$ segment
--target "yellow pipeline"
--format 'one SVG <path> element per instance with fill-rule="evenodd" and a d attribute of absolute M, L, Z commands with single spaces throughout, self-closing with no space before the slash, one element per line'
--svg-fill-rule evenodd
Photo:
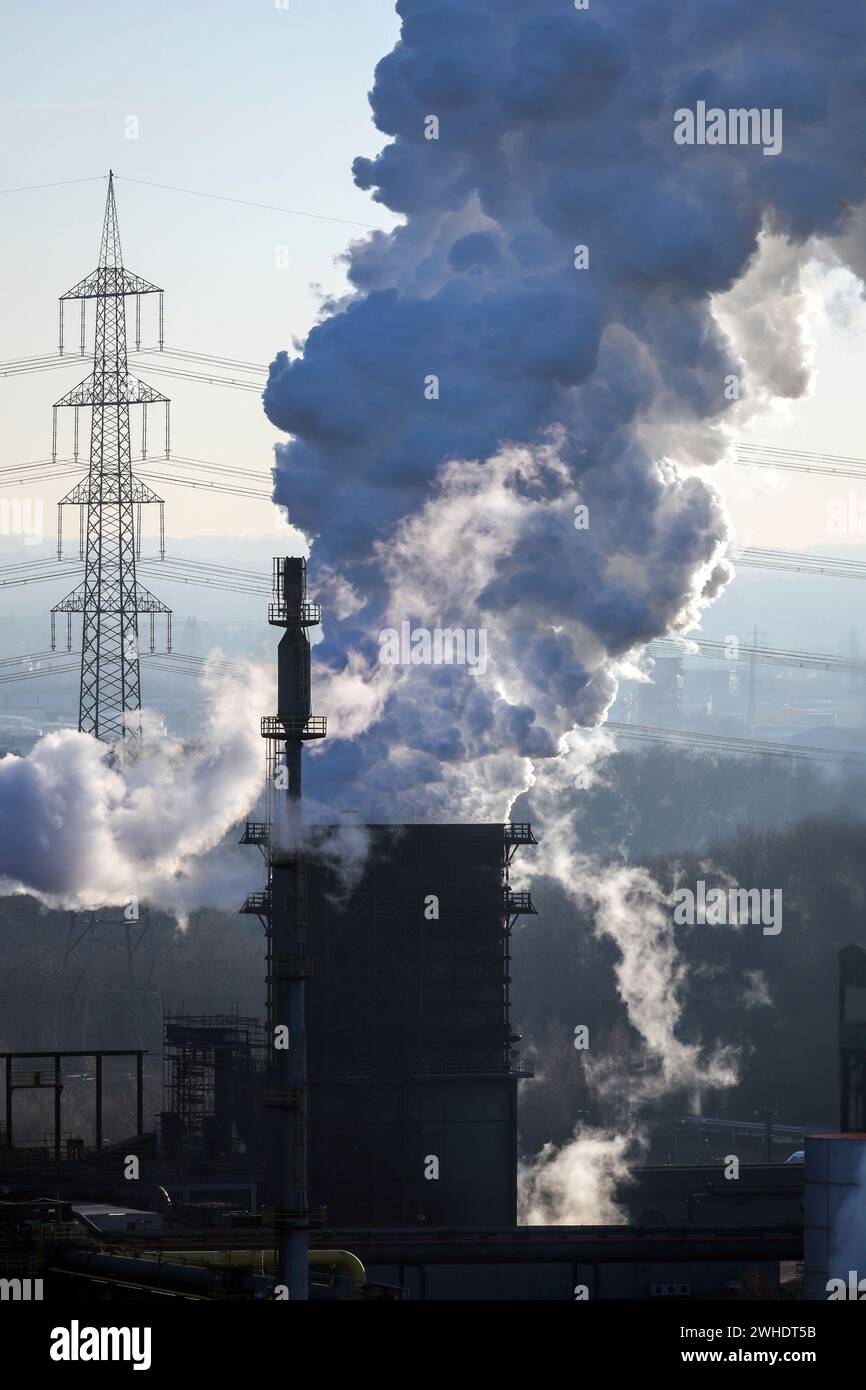
<path fill-rule="evenodd" d="M 156 1261 L 164 1258 L 165 1262 L 182 1262 L 195 1265 L 249 1265 L 255 1273 L 259 1269 L 263 1274 L 273 1268 L 276 1260 L 275 1252 L 270 1249 L 255 1250 L 234 1248 L 229 1249 L 142 1251 L 142 1257 Z M 331 1249 L 309 1249 L 309 1266 L 342 1267 L 350 1278 L 354 1296 L 360 1297 L 366 1280 L 365 1266 L 357 1256 L 348 1251 Z"/>

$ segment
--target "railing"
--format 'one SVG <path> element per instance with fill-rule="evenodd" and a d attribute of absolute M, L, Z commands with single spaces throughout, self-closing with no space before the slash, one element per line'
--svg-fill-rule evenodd
<path fill-rule="evenodd" d="M 306 718 L 296 717 L 264 716 L 261 721 L 261 737 L 269 739 L 284 740 L 292 738 L 309 739 L 325 737 L 327 732 L 327 720 L 325 716 L 311 716 Z"/>
<path fill-rule="evenodd" d="M 264 1098 L 266 1105 L 284 1108 L 297 1108 L 303 1097 L 303 1091 L 298 1086 L 286 1089 L 266 1088 Z"/>
<path fill-rule="evenodd" d="M 538 843 L 532 831 L 531 824 L 527 823 L 508 823 L 503 826 L 505 844 L 527 844 L 534 845 Z"/>
<path fill-rule="evenodd" d="M 247 822 L 240 843 L 245 844 L 266 845 L 270 842 L 271 828 L 269 822 Z"/>
<path fill-rule="evenodd" d="M 312 973 L 312 956 L 306 953 L 299 952 L 288 956 L 279 956 L 272 958 L 270 978 L 283 980 L 288 979 L 308 978 Z"/>
<path fill-rule="evenodd" d="M 296 622 L 301 626 L 317 626 L 321 620 L 321 606 L 317 603 L 303 603 L 298 607 L 290 609 L 283 599 L 269 604 L 268 615 L 268 621 L 273 624 L 282 624 L 289 625 Z"/>
<path fill-rule="evenodd" d="M 530 891 L 515 891 L 507 887 L 504 891 L 504 904 L 506 913 L 510 916 L 523 915 L 537 915 L 537 910 L 533 907 Z"/>
<path fill-rule="evenodd" d="M 533 1062 L 515 1057 L 508 1058 L 496 1057 L 428 1057 L 421 1058 L 420 1073 L 425 1076 L 464 1076 L 468 1075 L 491 1076 L 529 1077 L 534 1075 Z"/>
<path fill-rule="evenodd" d="M 271 910 L 271 894 L 267 892 L 249 893 L 240 910 L 241 914 L 258 915 L 268 915 Z"/>
<path fill-rule="evenodd" d="M 307 1226 L 311 1228 L 319 1228 L 324 1226 L 327 1216 L 327 1206 L 312 1206 L 305 1211 L 297 1211 L 287 1208 L 280 1208 L 272 1204 L 265 1204 L 261 1210 L 261 1225 L 266 1228 L 278 1228 L 282 1226 Z"/>
<path fill-rule="evenodd" d="M 89 1239 L 79 1223 L 73 1221 L 58 1223 L 46 1222 L 41 1224 L 37 1231 L 37 1239 L 41 1250 L 47 1245 L 52 1245 L 61 1243 L 82 1241 L 86 1243 Z"/>
<path fill-rule="evenodd" d="M 13 1089 L 27 1089 L 54 1088 L 62 1086 L 62 1080 L 61 1073 L 52 1069 L 44 1069 L 26 1071 L 14 1069 L 11 1073 L 11 1085 Z"/>

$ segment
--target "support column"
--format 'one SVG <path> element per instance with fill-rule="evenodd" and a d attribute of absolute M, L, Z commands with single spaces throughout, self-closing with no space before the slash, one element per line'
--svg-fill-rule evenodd
<path fill-rule="evenodd" d="M 310 967 L 302 830 L 302 752 L 304 740 L 326 736 L 326 720 L 311 715 L 310 645 L 306 630 L 320 621 L 319 607 L 306 601 L 306 565 L 302 558 L 275 559 L 273 601 L 269 608 L 269 623 L 285 628 L 278 651 L 278 714 L 262 720 L 262 736 L 275 742 L 275 753 L 268 759 L 272 774 L 267 928 L 269 935 L 269 1072 L 267 1097 L 275 1139 L 273 1172 L 277 1233 L 277 1279 L 293 1301 L 309 1299 L 309 1213 L 307 1187 L 307 1080 L 305 986 Z M 275 1047 L 277 1027 L 288 1031 L 288 1047 Z"/>
<path fill-rule="evenodd" d="M 62 1093 L 61 1070 L 61 1058 L 60 1054 L 55 1054 L 54 1059 L 54 1151 L 55 1161 L 59 1161 L 61 1153 L 61 1101 Z"/>
<path fill-rule="evenodd" d="M 102 1109 L 103 1099 L 102 1086 L 103 1082 L 102 1071 L 102 1065 L 103 1059 L 101 1053 L 96 1053 L 95 1058 L 96 1072 L 95 1076 L 96 1098 L 95 1130 L 96 1138 L 96 1149 L 98 1153 L 102 1148 Z"/>
<path fill-rule="evenodd" d="M 12 1120 L 12 1058 L 7 1056 L 5 1060 L 5 1142 L 11 1149 L 13 1141 Z"/>
<path fill-rule="evenodd" d="M 143 1055 L 140 1050 L 136 1055 L 136 1117 L 137 1135 L 143 1134 L 144 1125 L 143 1120 Z"/>
<path fill-rule="evenodd" d="M 278 1228 L 278 1282 L 287 1286 L 294 1301 L 308 1298 L 309 1254 L 306 1167 L 306 1070 L 304 957 L 306 948 L 305 924 L 299 910 L 302 863 L 299 851 L 272 869 L 272 952 L 274 964 L 273 998 L 274 1006 L 271 1033 L 272 1050 L 275 1026 L 283 1025 L 288 1029 L 289 1047 L 273 1051 L 274 1094 L 281 1102 L 278 1121 L 281 1134 L 277 1182 Z M 299 738 L 285 743 L 285 764 L 288 782 L 284 823 L 291 844 L 300 842 L 302 743 Z"/>

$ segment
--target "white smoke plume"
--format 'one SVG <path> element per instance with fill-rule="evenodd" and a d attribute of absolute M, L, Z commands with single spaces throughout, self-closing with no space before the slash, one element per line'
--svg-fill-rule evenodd
<path fill-rule="evenodd" d="M 228 831 L 249 813 L 261 793 L 264 767 L 258 715 L 273 702 L 272 673 L 252 664 L 241 675 L 219 676 L 206 670 L 204 683 L 210 697 L 207 716 L 200 737 L 190 741 L 164 735 L 146 715 L 140 755 L 113 764 L 105 745 L 87 734 L 65 731 L 45 735 L 27 756 L 6 755 L 0 762 L 0 886 L 4 893 L 29 893 L 52 908 L 90 909 L 139 899 L 182 916 L 202 904 L 234 908 L 255 880 L 256 864 L 248 852 L 235 855 L 223 842 Z"/>
<path fill-rule="evenodd" d="M 777 402 L 801 398 L 809 394 L 813 383 L 814 349 L 808 323 L 817 306 L 809 293 L 807 269 L 819 251 L 810 242 L 801 247 L 785 239 L 764 234 L 760 239 L 759 248 L 746 273 L 727 293 L 717 297 L 713 306 L 715 316 L 745 367 L 741 374 L 743 392 L 737 422 L 740 427 L 748 417 L 771 409 Z"/>
<path fill-rule="evenodd" d="M 598 1091 L 614 1092 L 631 1103 L 640 1104 L 680 1090 L 697 1109 L 706 1090 L 727 1088 L 737 1079 L 735 1053 L 725 1045 L 707 1049 L 677 1036 L 683 1010 L 687 971 L 677 944 L 672 899 L 644 868 L 623 863 L 603 863 L 579 850 L 580 833 L 575 811 L 567 812 L 571 787 L 587 788 L 603 774 L 603 761 L 611 749 L 611 741 L 602 729 L 591 733 L 575 732 L 565 739 L 560 753 L 537 768 L 530 794 L 534 817 L 543 828 L 538 849 L 514 862 L 515 883 L 526 884 L 545 877 L 554 879 L 582 913 L 592 916 L 595 935 L 609 940 L 617 947 L 616 984 L 630 1024 L 642 1041 L 641 1065 L 626 1076 L 610 1072 L 604 1060 L 587 1053 L 585 1063 L 588 1077 Z"/>
<path fill-rule="evenodd" d="M 263 400 L 268 418 L 292 437 L 276 451 L 275 498 L 311 542 L 310 579 L 336 598 L 317 654 L 320 670 L 341 696 L 338 736 L 316 757 L 310 780 L 326 803 L 348 786 L 364 820 L 498 819 L 539 762 L 556 757 L 564 732 L 604 721 L 623 671 L 653 636 L 687 631 L 730 578 L 730 526 L 720 496 L 695 469 L 730 457 L 732 432 L 760 410 L 810 390 L 809 295 L 803 269 L 812 255 L 844 257 L 865 191 L 866 140 L 859 117 L 859 62 L 866 50 L 866 21 L 841 0 L 816 8 L 805 0 L 724 0 L 709 13 L 659 0 L 621 0 L 582 12 L 554 0 L 398 0 L 401 40 L 379 65 L 370 98 L 375 122 L 389 140 L 377 158 L 355 161 L 355 181 L 404 219 L 404 225 L 353 244 L 347 257 L 350 292 L 324 311 L 295 356 L 276 354 Z M 673 112 L 698 100 L 717 106 L 784 110 L 784 149 L 771 159 L 754 148 L 677 145 Z M 381 673 L 380 633 L 403 622 L 487 634 L 488 673 L 416 666 Z M 349 708 L 363 680 L 374 690 Z"/>
<path fill-rule="evenodd" d="M 625 1191 L 629 1180 L 629 1166 L 639 1154 L 641 1146 L 638 1136 L 592 1130 L 578 1133 L 572 1142 L 559 1148 L 548 1142 L 532 1164 L 520 1164 L 518 1175 L 519 1208 L 521 1219 L 527 1225 L 598 1225 L 625 1224 L 626 1213 L 614 1196 L 615 1191 Z"/>
<path fill-rule="evenodd" d="M 521 1189 L 523 1212 L 528 1223 L 569 1224 L 577 1211 L 596 1213 L 581 1220 L 600 1222 L 626 1219 L 619 1202 L 628 1162 L 635 1162 L 646 1143 L 641 1118 L 645 1105 L 679 1092 L 694 1111 L 699 1111 L 706 1092 L 728 1088 L 737 1081 L 737 1051 L 729 1045 L 688 1042 L 679 1035 L 688 973 L 676 939 L 672 899 L 644 868 L 618 863 L 603 863 L 580 852 L 577 818 L 563 813 L 569 787 L 586 787 L 603 774 L 603 760 L 611 745 L 601 729 L 589 737 L 573 733 L 557 757 L 539 768 L 531 790 L 533 817 L 542 829 L 538 850 L 516 862 L 516 883 L 527 884 L 538 878 L 554 878 L 583 915 L 592 917 L 594 935 L 612 942 L 618 950 L 614 969 L 617 991 L 638 1041 L 624 1066 L 621 1057 L 595 1053 L 591 1048 L 582 1054 L 585 1079 L 596 1095 L 613 1101 L 633 1117 L 623 1134 L 616 1135 L 579 1125 L 572 1140 L 560 1147 L 549 1144 L 531 1161 L 522 1165 Z"/>

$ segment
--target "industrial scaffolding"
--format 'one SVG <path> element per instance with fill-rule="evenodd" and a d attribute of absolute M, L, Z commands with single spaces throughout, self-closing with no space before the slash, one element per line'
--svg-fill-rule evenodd
<path fill-rule="evenodd" d="M 168 1154 L 200 1159 L 225 1158 L 244 1151 L 237 1124 L 240 1114 L 240 1093 L 264 1075 L 267 1056 L 267 1043 L 264 1025 L 259 1020 L 234 1013 L 190 1016 L 182 1012 L 164 1017 L 164 1041 L 163 1110 L 161 1114 L 162 1149 Z"/>

